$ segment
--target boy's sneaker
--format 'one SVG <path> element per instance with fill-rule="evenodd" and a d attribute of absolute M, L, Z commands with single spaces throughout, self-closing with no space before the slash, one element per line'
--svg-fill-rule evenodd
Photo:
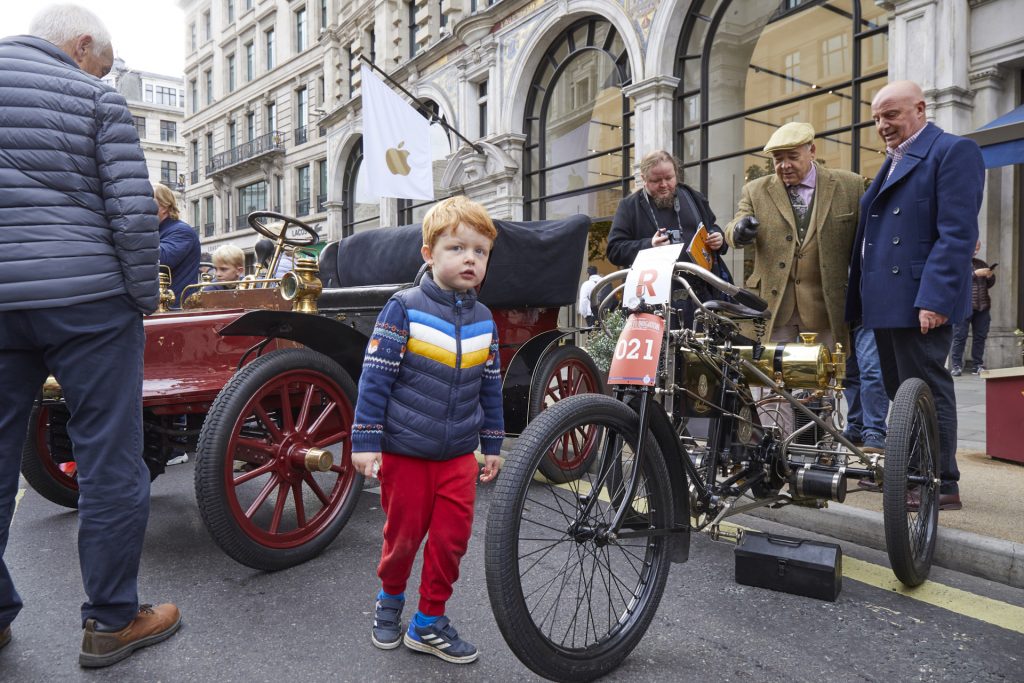
<path fill-rule="evenodd" d="M 954 377 L 958 377 L 962 375 L 962 368 L 959 366 L 953 366 L 951 370 L 951 375 Z"/>
<path fill-rule="evenodd" d="M 401 615 L 404 605 L 404 600 L 395 598 L 383 598 L 376 601 L 374 622 L 371 635 L 373 644 L 378 648 L 388 650 L 398 647 L 402 640 L 402 632 Z"/>
<path fill-rule="evenodd" d="M 467 664 L 475 661 L 479 655 L 475 646 L 459 637 L 447 616 L 442 616 L 436 622 L 424 628 L 417 627 L 411 622 L 404 636 L 404 644 L 409 648 L 416 651 L 432 654 L 450 663 Z"/>
<path fill-rule="evenodd" d="M 986 369 L 984 365 L 978 365 L 973 369 L 972 374 L 975 375 L 980 375 L 980 373 L 985 371 Z"/>

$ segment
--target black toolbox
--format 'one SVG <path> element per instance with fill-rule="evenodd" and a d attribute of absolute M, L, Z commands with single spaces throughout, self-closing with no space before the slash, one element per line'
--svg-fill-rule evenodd
<path fill-rule="evenodd" d="M 842 588 L 842 552 L 839 545 L 745 530 L 735 549 L 735 580 L 740 584 L 765 588 L 834 602 Z"/>

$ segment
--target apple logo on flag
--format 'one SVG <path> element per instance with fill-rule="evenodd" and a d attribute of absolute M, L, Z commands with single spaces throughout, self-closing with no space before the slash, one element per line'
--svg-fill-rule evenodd
<path fill-rule="evenodd" d="M 391 148 L 386 151 L 386 163 L 389 170 L 392 174 L 406 176 L 411 172 L 411 168 L 407 161 L 410 151 L 403 149 L 404 144 L 404 140 L 398 144 L 396 148 Z"/>

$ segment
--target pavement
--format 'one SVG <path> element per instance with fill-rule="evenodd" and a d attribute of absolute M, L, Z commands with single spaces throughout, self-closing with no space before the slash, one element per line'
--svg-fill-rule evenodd
<path fill-rule="evenodd" d="M 977 376 L 966 375 L 955 379 L 958 420 L 958 440 L 957 461 L 961 473 L 960 492 L 964 507 L 959 511 L 939 511 L 939 535 L 933 564 L 1024 589 L 1024 464 L 994 459 L 986 455 L 985 432 L 985 380 Z M 763 509 L 752 512 L 754 516 L 881 550 L 885 544 L 881 509 L 882 497 L 872 492 L 851 491 L 844 504 L 832 503 L 823 511 L 792 506 L 776 510 Z"/>

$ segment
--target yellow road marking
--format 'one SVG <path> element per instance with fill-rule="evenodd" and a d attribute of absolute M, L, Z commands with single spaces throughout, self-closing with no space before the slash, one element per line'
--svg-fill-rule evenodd
<path fill-rule="evenodd" d="M 1012 631 L 1024 634 L 1024 608 L 931 581 L 913 588 L 905 586 L 892 573 L 890 568 L 861 560 L 845 555 L 843 559 L 843 577 L 891 592 Z M 720 527 L 736 530 L 747 528 L 723 522 Z"/>
<path fill-rule="evenodd" d="M 26 489 L 20 489 L 16 495 L 15 500 L 15 504 L 14 513 L 12 513 L 12 521 L 13 519 L 13 514 L 17 512 L 18 506 L 25 493 Z"/>
<path fill-rule="evenodd" d="M 932 581 L 927 581 L 918 587 L 910 588 L 901 583 L 888 568 L 847 556 L 843 558 L 843 574 L 847 578 L 895 593 L 994 625 L 1015 632 L 1024 634 L 1024 608 L 975 594 Z"/>

